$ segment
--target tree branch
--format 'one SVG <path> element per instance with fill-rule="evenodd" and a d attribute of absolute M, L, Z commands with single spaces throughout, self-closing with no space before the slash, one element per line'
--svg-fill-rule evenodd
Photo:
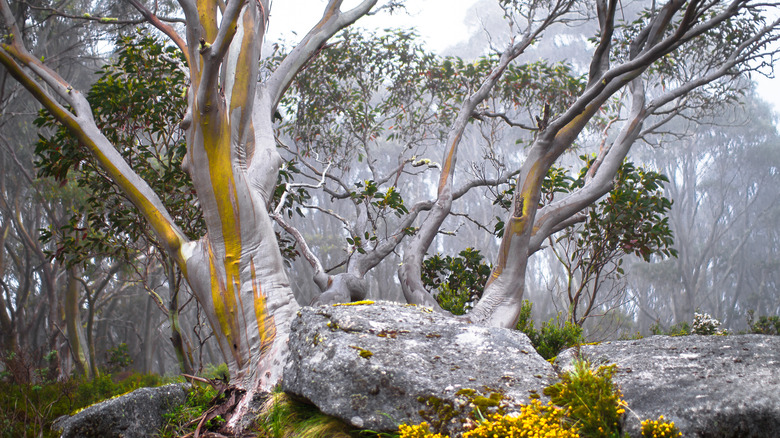
<path fill-rule="evenodd" d="M 266 85 L 272 102 L 271 114 L 275 110 L 282 96 L 291 83 L 296 74 L 305 66 L 309 59 L 319 51 L 323 44 L 340 30 L 350 25 L 360 18 L 368 13 L 378 0 L 364 0 L 354 8 L 346 12 L 340 12 L 341 0 L 330 0 L 321 19 L 307 34 L 302 40 L 285 58 L 267 81 Z"/>

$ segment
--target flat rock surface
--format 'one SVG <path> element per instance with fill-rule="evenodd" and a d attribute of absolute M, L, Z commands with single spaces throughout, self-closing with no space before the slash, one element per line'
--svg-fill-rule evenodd
<path fill-rule="evenodd" d="M 630 409 L 625 418 L 625 429 L 633 437 L 641 436 L 640 419 L 656 419 L 662 414 L 666 420 L 674 421 L 685 437 L 750 438 L 780 437 L 780 337 L 759 335 L 700 336 L 694 335 L 679 337 L 655 336 L 639 340 L 606 342 L 598 345 L 585 345 L 580 347 L 580 354 L 594 364 L 613 363 L 618 365 L 615 381 L 621 389 Z M 575 349 L 570 349 L 558 356 L 557 363 L 565 369 L 575 355 Z"/>
<path fill-rule="evenodd" d="M 144 438 L 156 436 L 164 424 L 163 415 L 186 401 L 188 385 L 180 384 L 173 384 L 154 388 L 141 388 L 125 395 L 101 402 L 86 408 L 74 415 L 55 422 L 55 429 L 62 430 L 62 438 Z"/>
<path fill-rule="evenodd" d="M 439 429 L 457 436 L 463 421 L 477 407 L 490 411 L 490 397 L 506 397 L 501 403 L 511 409 L 528 402 L 531 391 L 540 393 L 556 374 L 551 365 L 537 354 L 524 334 L 513 330 L 483 327 L 432 312 L 430 308 L 386 303 L 376 303 L 367 305 L 341 305 L 304 308 L 293 323 L 290 338 L 290 359 L 284 372 L 283 389 L 309 400 L 325 413 L 342 419 L 357 427 L 379 430 L 395 430 L 399 423 L 417 424 L 425 420 L 445 418 Z"/>

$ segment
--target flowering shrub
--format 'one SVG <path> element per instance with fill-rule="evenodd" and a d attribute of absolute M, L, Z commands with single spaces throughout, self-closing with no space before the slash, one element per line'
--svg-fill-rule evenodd
<path fill-rule="evenodd" d="M 399 428 L 400 438 L 447 438 L 442 435 L 437 433 L 435 434 L 430 431 L 428 423 L 424 422 L 418 425 L 410 425 L 402 424 Z"/>
<path fill-rule="evenodd" d="M 705 335 L 724 335 L 728 333 L 724 330 L 720 329 L 721 322 L 711 316 L 707 313 L 703 313 L 695 312 L 691 330 L 692 334 Z"/>
<path fill-rule="evenodd" d="M 550 404 L 544 405 L 538 400 L 532 400 L 531 404 L 523 406 L 519 415 L 506 415 L 492 414 L 487 420 L 482 422 L 474 429 L 465 433 L 462 438 L 491 438 L 495 437 L 518 438 L 534 438 L 538 437 L 551 438 L 578 438 L 577 433 L 565 424 L 564 417 L 565 411 Z"/>
<path fill-rule="evenodd" d="M 625 411 L 626 402 L 621 399 L 622 393 L 614 387 L 612 378 L 616 370 L 616 365 L 601 366 L 594 371 L 589 362 L 578 360 L 574 362 L 574 370 L 561 375 L 561 381 L 545 389 L 544 393 L 551 397 L 551 401 L 556 405 L 567 409 L 567 416 L 574 420 L 579 433 L 584 437 L 620 437 L 620 420 Z"/>
<path fill-rule="evenodd" d="M 642 421 L 642 438 L 675 438 L 680 437 L 683 435 L 674 424 L 674 422 L 665 422 L 662 414 L 658 420 L 649 420 Z"/>

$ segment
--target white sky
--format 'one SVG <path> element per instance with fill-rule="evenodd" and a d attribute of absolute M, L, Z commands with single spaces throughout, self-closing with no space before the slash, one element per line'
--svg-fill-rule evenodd
<path fill-rule="evenodd" d="M 406 0 L 407 13 L 401 12 L 390 16 L 385 13 L 360 19 L 355 25 L 371 29 L 382 29 L 394 27 L 415 27 L 428 48 L 436 52 L 440 52 L 451 46 L 466 40 L 481 29 L 466 26 L 466 15 L 476 0 Z M 321 17 L 327 0 L 272 0 L 268 42 L 284 38 L 290 43 L 298 41 Z M 778 66 L 777 78 L 771 79 L 756 75 L 752 78 L 759 83 L 759 92 L 762 98 L 773 105 L 776 113 L 780 118 L 780 66 Z M 359 2 L 357 0 L 346 0 L 342 11 Z"/>
<path fill-rule="evenodd" d="M 362 18 L 354 25 L 370 29 L 379 29 L 403 27 L 415 27 L 425 43 L 431 50 L 438 52 L 467 38 L 472 34 L 465 24 L 466 13 L 475 0 L 407 0 L 406 12 L 397 12 L 391 16 L 383 12 L 378 15 Z M 271 10 L 268 40 L 272 41 L 284 36 L 290 41 L 293 37 L 290 31 L 296 31 L 298 36 L 295 40 L 299 40 L 321 17 L 326 4 L 326 0 L 273 0 Z M 341 10 L 346 10 L 358 2 L 347 0 Z"/>

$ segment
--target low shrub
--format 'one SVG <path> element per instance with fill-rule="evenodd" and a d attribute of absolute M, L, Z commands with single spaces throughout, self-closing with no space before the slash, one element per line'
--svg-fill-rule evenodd
<path fill-rule="evenodd" d="M 663 415 L 661 415 L 658 420 L 649 420 L 642 421 L 642 438 L 675 438 L 682 437 L 682 434 L 673 422 L 665 422 Z"/>
<path fill-rule="evenodd" d="M 538 437 L 553 438 L 578 438 L 578 433 L 565 423 L 564 410 L 550 404 L 544 405 L 538 400 L 532 400 L 530 404 L 522 407 L 519 415 L 501 415 L 495 414 L 479 424 L 476 428 L 463 434 L 463 438 L 488 438 L 501 437 L 534 438 Z"/>
<path fill-rule="evenodd" d="M 773 335 L 775 336 L 780 335 L 780 316 L 759 316 L 758 320 L 754 322 L 754 313 L 751 309 L 748 313 L 747 323 L 748 322 L 749 333 L 756 334 Z"/>
<path fill-rule="evenodd" d="M 566 409 L 567 416 L 573 421 L 576 428 L 582 437 L 591 437 L 598 438 L 613 437 L 617 438 L 621 437 L 620 430 L 621 418 L 625 411 L 626 404 L 621 398 L 621 393 L 614 385 L 612 378 L 616 370 L 616 365 L 601 366 L 593 370 L 589 362 L 581 360 L 576 360 L 572 371 L 563 373 L 559 382 L 545 388 L 544 394 L 549 396 L 554 404 Z"/>
<path fill-rule="evenodd" d="M 520 317 L 516 329 L 521 331 L 527 335 L 537 352 L 545 359 L 551 359 L 557 356 L 563 350 L 580 344 L 583 340 L 583 332 L 582 328 L 563 318 L 560 314 L 555 318 L 543 323 L 540 330 L 535 330 L 533 318 L 531 318 L 532 304 L 529 300 L 524 300 L 521 310 Z"/>

